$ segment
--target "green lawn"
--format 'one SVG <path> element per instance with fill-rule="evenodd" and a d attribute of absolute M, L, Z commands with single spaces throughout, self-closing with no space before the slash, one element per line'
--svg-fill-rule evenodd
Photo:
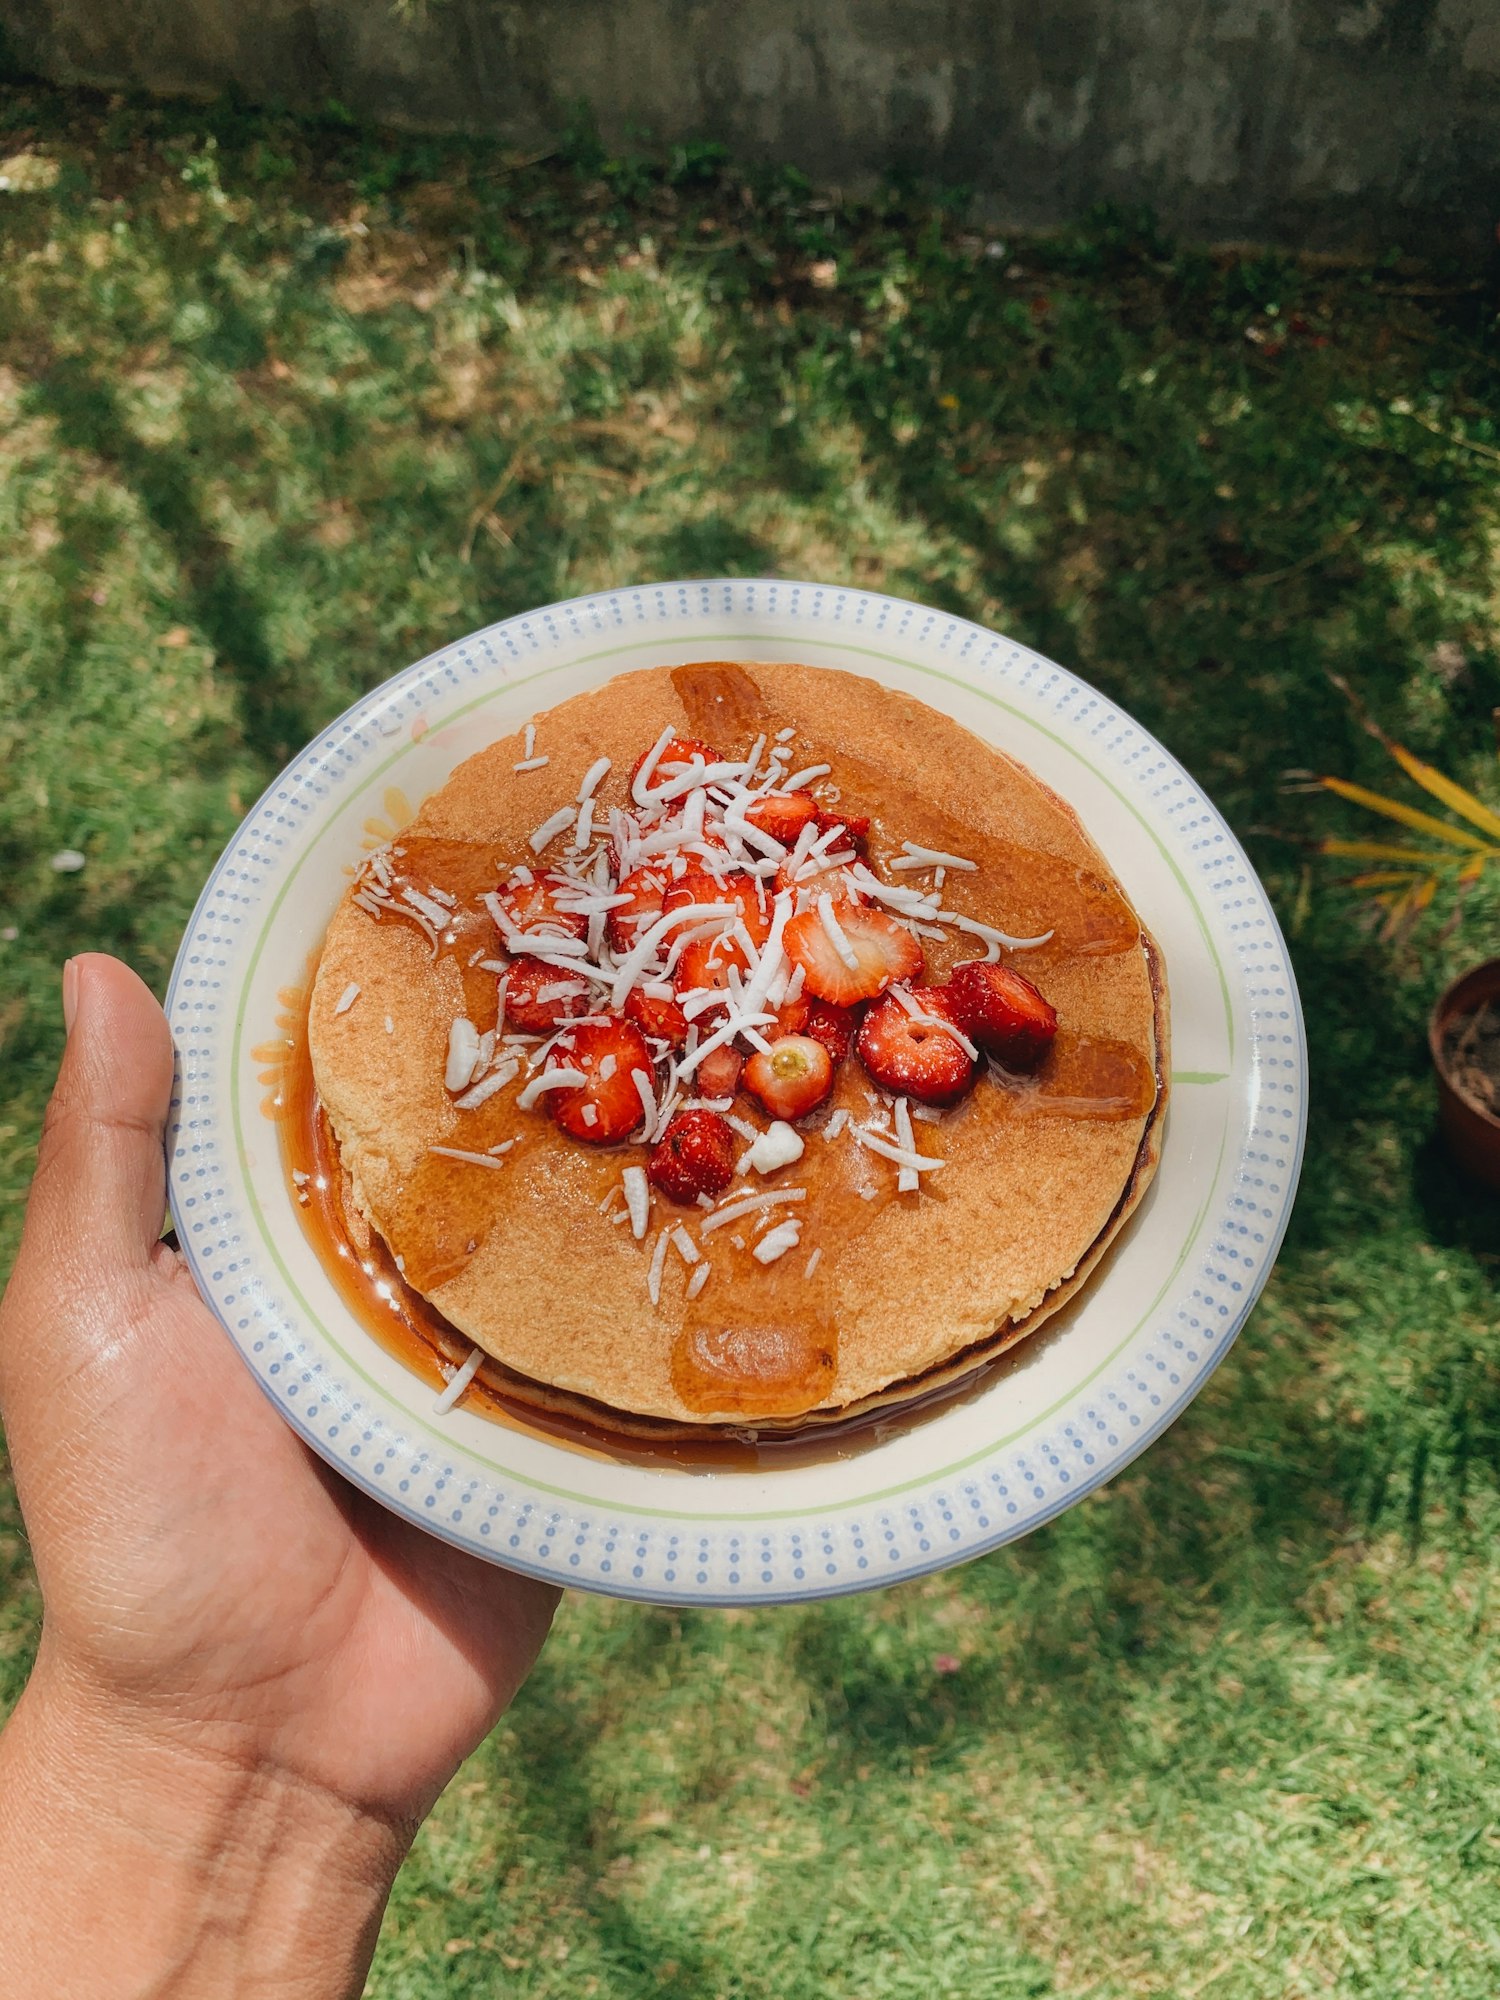
<path fill-rule="evenodd" d="M 279 763 L 357 693 L 458 633 L 557 596 L 658 576 L 775 571 L 878 586 L 960 611 L 1048 651 L 1134 711 L 1206 784 L 1256 858 L 1287 927 L 1309 1016 L 1315 1091 L 1304 1191 L 1277 1274 L 1233 1355 L 1192 1410 L 1126 1477 L 1024 1543 L 949 1575 L 824 1608 L 690 1615 L 574 1599 L 518 1707 L 446 1796 L 401 1879 L 369 1990 L 392 2000 L 448 1995 L 1117 2000 L 1357 1995 L 1490 2000 L 1500 1986 L 1500 1737 L 1491 1537 L 1500 1526 L 1499 1209 L 1464 1192 L 1435 1143 L 1421 1026 L 1445 970 L 1496 949 L 1500 897 L 1475 895 L 1460 932 L 1382 943 L 1309 840 L 1357 819 L 1287 776 L 1312 765 L 1384 785 L 1388 767 L 1327 676 L 1345 674 L 1390 730 L 1498 802 L 1491 711 L 1500 701 L 1500 344 L 1482 291 L 1399 265 L 1337 275 L 1174 250 L 1140 218 L 1098 217 L 1050 243 L 993 242 L 906 194 L 853 210 L 788 177 L 744 178 L 705 147 L 652 170 L 573 138 L 547 159 L 224 111 L 144 107 L 0 90 L 0 882 L 0 1269 L 10 1254 L 59 1037 L 57 966 L 81 946 L 118 950 L 163 988 L 179 931 L 219 846 Z M 24 1679 L 38 1614 L 15 1512 L 0 1485 L 0 1704 Z"/>

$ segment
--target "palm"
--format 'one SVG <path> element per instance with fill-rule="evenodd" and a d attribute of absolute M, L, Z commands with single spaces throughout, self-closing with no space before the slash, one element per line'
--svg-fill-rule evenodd
<path fill-rule="evenodd" d="M 159 1008 L 125 967 L 90 958 L 87 1014 L 70 1046 L 48 1116 L 18 1264 L 0 1310 L 0 1402 L 45 1601 L 44 1643 L 70 1671 L 180 1738 L 185 1723 L 211 1748 L 330 1791 L 357 1808 L 409 1820 L 419 1817 L 522 1680 L 544 1635 L 556 1593 L 443 1546 L 347 1488 L 302 1445 L 260 1393 L 175 1255 L 154 1242 L 164 1199 L 161 1140 L 171 1080 L 171 1047 Z"/>
<path fill-rule="evenodd" d="M 457 1763 L 498 1714 L 530 1664 L 550 1611 L 552 1593 L 453 1550 L 389 1515 L 330 1474 L 266 1403 L 175 1257 L 161 1251 L 146 1271 L 132 1275 L 127 1337 L 110 1341 L 100 1324 L 84 1350 L 99 1357 L 56 1389 L 72 1406 L 58 1433 L 69 1460 L 91 1459 L 103 1476 L 77 1486 L 26 1467 L 42 1583 L 68 1649 L 128 1695 L 232 1726 L 241 1748 L 369 1808 L 409 1815 L 425 1810 Z"/>

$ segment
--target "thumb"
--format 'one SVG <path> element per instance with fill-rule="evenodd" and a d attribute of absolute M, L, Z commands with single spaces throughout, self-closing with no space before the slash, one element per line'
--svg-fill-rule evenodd
<path fill-rule="evenodd" d="M 64 967 L 63 1001 L 68 1043 L 45 1118 L 18 1262 L 32 1284 L 43 1274 L 52 1291 L 101 1290 L 122 1273 L 145 1268 L 160 1232 L 165 1208 L 164 1136 L 172 1083 L 172 1042 L 162 1010 L 143 982 L 124 964 L 101 954 L 84 954 Z"/>

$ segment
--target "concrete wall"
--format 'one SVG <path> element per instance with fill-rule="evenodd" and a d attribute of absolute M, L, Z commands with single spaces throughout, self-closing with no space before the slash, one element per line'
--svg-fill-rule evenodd
<path fill-rule="evenodd" d="M 545 144 L 586 99 L 610 141 L 720 138 L 742 157 L 793 162 L 818 179 L 856 188 L 892 165 L 975 186 L 989 218 L 1018 226 L 1055 224 L 1098 200 L 1153 204 L 1170 227 L 1196 240 L 1249 238 L 1319 249 L 1483 250 L 1500 206 L 1500 0 L 413 0 L 404 14 L 377 0 L 0 0 L 0 43 L 10 63 L 58 80 L 196 93 L 234 83 L 252 96 L 310 105 L 331 96 L 375 120 L 493 132 L 510 145 Z"/>

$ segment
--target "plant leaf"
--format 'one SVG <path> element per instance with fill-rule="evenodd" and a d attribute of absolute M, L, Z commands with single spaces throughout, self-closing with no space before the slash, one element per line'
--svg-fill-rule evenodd
<path fill-rule="evenodd" d="M 1412 780 L 1435 798 L 1485 833 L 1500 839 L 1500 817 L 1470 792 L 1395 742 L 1387 745 L 1392 756 Z"/>
<path fill-rule="evenodd" d="M 1318 842 L 1318 850 L 1323 853 L 1349 858 L 1411 863 L 1424 869 L 1450 864 L 1456 858 L 1442 852 L 1370 840 L 1349 840 L 1334 836 L 1325 836 Z"/>
<path fill-rule="evenodd" d="M 1318 782 L 1337 795 L 1380 815 L 1456 846 L 1492 853 L 1493 846 L 1479 837 L 1438 818 L 1363 787 L 1332 776 L 1322 776 Z"/>
<path fill-rule="evenodd" d="M 1349 878 L 1348 887 L 1364 890 L 1378 888 L 1387 888 L 1397 885 L 1408 885 L 1422 878 L 1409 871 L 1391 869 L 1368 871 Z"/>

